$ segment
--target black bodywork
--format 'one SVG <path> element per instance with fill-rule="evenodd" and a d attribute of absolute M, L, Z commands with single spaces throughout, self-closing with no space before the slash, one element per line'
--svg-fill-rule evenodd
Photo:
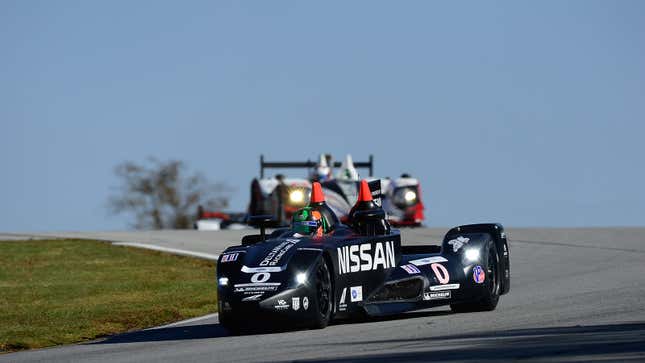
<path fill-rule="evenodd" d="M 508 242 L 501 224 L 478 224 L 455 227 L 446 234 L 441 245 L 402 245 L 400 230 L 372 231 L 369 236 L 360 234 L 340 223 L 331 234 L 319 238 L 296 236 L 288 229 L 279 229 L 264 237 L 257 235 L 245 236 L 242 245 L 230 247 L 222 253 L 217 263 L 219 312 L 221 324 L 233 329 L 254 326 L 261 323 L 278 324 L 287 323 L 300 326 L 323 327 L 331 320 L 391 314 L 449 304 L 455 311 L 493 310 L 500 296 L 509 292 L 510 284 L 510 267 Z"/>

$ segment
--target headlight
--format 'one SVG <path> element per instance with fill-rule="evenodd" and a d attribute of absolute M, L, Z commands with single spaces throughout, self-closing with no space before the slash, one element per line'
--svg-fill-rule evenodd
<path fill-rule="evenodd" d="M 299 190 L 294 190 L 290 192 L 289 197 L 290 201 L 295 204 L 298 204 L 303 202 L 305 198 L 303 191 L 298 189 Z"/>
<path fill-rule="evenodd" d="M 297 284 L 300 285 L 304 284 L 307 280 L 307 274 L 305 273 L 297 273 L 295 279 Z"/>
<path fill-rule="evenodd" d="M 405 193 L 404 198 L 406 201 L 407 202 L 411 202 L 415 201 L 417 197 L 416 192 L 410 190 Z"/>
<path fill-rule="evenodd" d="M 480 254 L 479 255 L 479 250 L 474 248 L 470 248 L 465 251 L 465 256 L 468 261 L 475 261 L 479 260 Z"/>
<path fill-rule="evenodd" d="M 407 187 L 400 187 L 395 189 L 392 194 L 392 200 L 395 205 L 400 208 L 406 208 L 414 205 L 418 202 L 418 198 L 417 187 L 413 186 Z"/>
<path fill-rule="evenodd" d="M 220 277 L 218 280 L 220 286 L 227 286 L 229 282 L 229 279 L 226 277 Z"/>

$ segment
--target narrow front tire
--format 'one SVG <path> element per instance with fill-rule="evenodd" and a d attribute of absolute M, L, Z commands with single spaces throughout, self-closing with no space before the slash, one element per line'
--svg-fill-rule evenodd
<path fill-rule="evenodd" d="M 476 301 L 472 302 L 457 304 L 451 304 L 451 310 L 454 312 L 464 312 L 487 311 L 495 310 L 499 300 L 501 288 L 500 261 L 499 255 L 494 241 L 490 240 L 486 245 L 486 257 L 485 261 L 486 275 L 484 284 L 486 288 L 481 298 Z"/>

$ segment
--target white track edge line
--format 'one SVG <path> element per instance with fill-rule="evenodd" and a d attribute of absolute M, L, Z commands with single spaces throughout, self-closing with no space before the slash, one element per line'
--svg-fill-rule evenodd
<path fill-rule="evenodd" d="M 191 323 L 203 320 L 212 318 L 216 318 L 219 323 L 218 314 L 219 313 L 211 313 L 213 314 L 209 314 L 202 316 L 193 318 L 172 323 L 160 326 L 149 328 L 144 330 L 153 330 L 157 329 L 174 327 L 180 325 Z"/>
<path fill-rule="evenodd" d="M 113 242 L 113 245 L 134 247 L 147 249 L 164 252 L 187 256 L 195 257 L 209 260 L 218 261 L 219 255 L 191 251 L 172 248 L 165 247 L 149 244 L 129 242 Z"/>

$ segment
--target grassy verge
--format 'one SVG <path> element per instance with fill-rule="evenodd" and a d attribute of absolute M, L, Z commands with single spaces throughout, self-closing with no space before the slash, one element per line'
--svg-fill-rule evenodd
<path fill-rule="evenodd" d="M 111 334 L 149 327 L 214 312 L 216 308 L 216 290 L 214 262 L 127 247 L 113 246 L 107 243 L 82 240 L 48 240 L 44 241 L 18 241 L 0 242 L 0 351 L 12 351 L 77 342 Z"/>

